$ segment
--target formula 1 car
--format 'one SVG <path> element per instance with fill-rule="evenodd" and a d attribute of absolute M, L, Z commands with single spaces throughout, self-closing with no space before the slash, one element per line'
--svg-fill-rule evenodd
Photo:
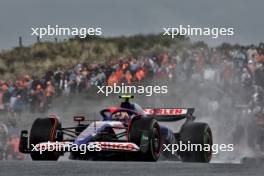
<path fill-rule="evenodd" d="M 20 152 L 27 153 L 31 155 L 32 160 L 56 160 L 66 151 L 57 150 L 44 150 L 42 153 L 37 150 L 52 144 L 59 146 L 57 149 L 67 146 L 70 148 L 70 159 L 91 160 L 117 160 L 156 161 L 160 158 L 171 159 L 176 158 L 184 162 L 210 162 L 212 155 L 211 147 L 213 143 L 211 129 L 206 123 L 194 122 L 195 117 L 193 116 L 194 108 L 174 108 L 144 109 L 129 100 L 135 97 L 126 95 L 119 98 L 126 99 L 122 102 L 120 107 L 111 107 L 100 111 L 100 115 L 102 116 L 102 120 L 98 121 L 88 121 L 84 116 L 75 116 L 73 120 L 78 122 L 78 125 L 71 127 L 63 127 L 57 115 L 52 115 L 46 118 L 39 118 L 35 120 L 31 128 L 29 136 L 27 130 L 21 131 L 20 146 Z M 198 144 L 202 146 L 206 144 L 209 146 L 209 150 L 205 151 L 204 150 L 192 151 L 187 150 L 183 151 L 178 151 L 172 154 L 172 148 L 178 143 L 187 144 Z M 79 150 L 73 150 L 73 146 L 79 146 L 84 145 L 95 145 L 95 150 L 83 153 Z M 174 122 L 179 128 L 179 132 L 175 132 L 159 122 Z"/>

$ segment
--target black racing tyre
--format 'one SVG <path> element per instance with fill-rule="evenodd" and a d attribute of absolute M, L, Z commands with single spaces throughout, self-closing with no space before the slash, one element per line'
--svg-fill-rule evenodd
<path fill-rule="evenodd" d="M 135 160 L 148 161 L 157 161 L 160 155 L 161 145 L 161 139 L 160 128 L 158 123 L 155 119 L 149 118 L 141 118 L 133 121 L 131 125 L 131 128 L 129 132 L 129 138 L 130 142 L 132 142 L 136 144 L 141 147 L 141 152 L 137 155 L 133 155 Z"/>
<path fill-rule="evenodd" d="M 62 136 L 58 137 L 57 135 L 57 131 L 61 126 L 60 122 L 55 118 L 39 118 L 35 120 L 31 128 L 30 134 L 29 137 L 29 143 L 31 147 L 31 144 L 35 145 L 42 142 L 49 142 L 47 141 L 53 142 L 58 141 L 62 141 Z M 39 151 L 34 151 L 30 153 L 32 160 L 58 160 L 60 153 L 55 151 L 53 152 L 44 151 L 41 155 Z"/>
<path fill-rule="evenodd" d="M 209 163 L 211 159 L 212 155 L 212 146 L 213 142 L 212 133 L 210 127 L 205 123 L 195 122 L 191 122 L 183 125 L 179 135 L 179 143 L 190 145 L 190 144 L 194 144 L 198 146 L 196 150 L 195 147 L 191 147 L 194 149 L 183 151 L 179 151 L 179 153 L 180 157 L 183 162 L 194 162 Z M 206 150 L 204 150 L 205 148 L 203 147 L 207 146 Z"/>

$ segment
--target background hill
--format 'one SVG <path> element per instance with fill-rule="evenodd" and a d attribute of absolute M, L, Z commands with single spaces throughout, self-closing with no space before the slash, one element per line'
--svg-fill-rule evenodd
<path fill-rule="evenodd" d="M 9 51 L 3 51 L 0 55 L 0 74 L 3 79 L 14 79 L 22 75 L 35 73 L 33 75 L 43 75 L 43 72 L 58 66 L 69 67 L 77 63 L 87 63 L 102 62 L 108 59 L 117 59 L 121 57 L 145 55 L 151 55 L 163 52 L 173 52 L 181 50 L 184 47 L 189 47 L 191 44 L 189 38 L 184 37 L 180 37 L 172 39 L 168 37 L 164 37 L 161 35 L 134 35 L 136 36 L 124 37 L 126 36 L 108 38 L 96 37 L 92 37 L 81 39 L 76 37 L 71 39 L 58 42 L 40 42 L 27 47 L 17 47 Z"/>

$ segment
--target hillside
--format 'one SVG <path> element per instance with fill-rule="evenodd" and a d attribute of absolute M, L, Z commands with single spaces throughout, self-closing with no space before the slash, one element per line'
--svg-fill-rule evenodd
<path fill-rule="evenodd" d="M 108 59 L 115 59 L 127 56 L 137 56 L 141 54 L 146 55 L 151 55 L 165 51 L 170 53 L 180 49 L 192 45 L 189 39 L 181 36 L 177 38 L 172 39 L 168 37 L 162 37 L 162 35 L 134 35 L 136 36 L 124 37 L 126 36 L 108 38 L 96 37 L 82 39 L 78 38 L 73 38 L 59 42 L 42 42 L 26 47 L 17 47 L 11 50 L 0 53 L 0 74 L 2 79 L 15 79 L 24 74 L 33 74 L 37 76 L 42 75 L 42 73 L 49 69 L 60 66 L 65 67 L 69 67 L 76 63 L 87 63 L 102 62 Z"/>

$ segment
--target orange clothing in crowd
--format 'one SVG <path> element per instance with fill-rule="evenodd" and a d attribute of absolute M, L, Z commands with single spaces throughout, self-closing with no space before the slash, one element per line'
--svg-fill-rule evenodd
<path fill-rule="evenodd" d="M 120 69 L 115 72 L 115 73 L 117 80 L 118 81 L 122 79 L 123 75 L 124 74 L 122 69 Z"/>
<path fill-rule="evenodd" d="M 128 66 L 128 64 L 126 63 L 122 65 L 122 69 L 125 70 Z"/>
<path fill-rule="evenodd" d="M 136 73 L 136 78 L 139 82 L 140 81 L 145 77 L 145 73 L 143 69 L 139 69 Z"/>
<path fill-rule="evenodd" d="M 107 81 L 108 85 L 109 86 L 113 86 L 115 82 L 117 84 L 118 83 L 118 79 L 116 75 L 117 74 L 113 74 L 111 75 L 110 75 Z"/>
<path fill-rule="evenodd" d="M 48 85 L 45 91 L 45 95 L 48 97 L 52 97 L 55 93 L 55 89 L 54 86 L 50 85 Z"/>
<path fill-rule="evenodd" d="M 132 75 L 129 71 L 127 72 L 125 78 L 126 76 L 126 80 L 129 86 L 130 84 L 131 86 L 132 80 Z"/>

